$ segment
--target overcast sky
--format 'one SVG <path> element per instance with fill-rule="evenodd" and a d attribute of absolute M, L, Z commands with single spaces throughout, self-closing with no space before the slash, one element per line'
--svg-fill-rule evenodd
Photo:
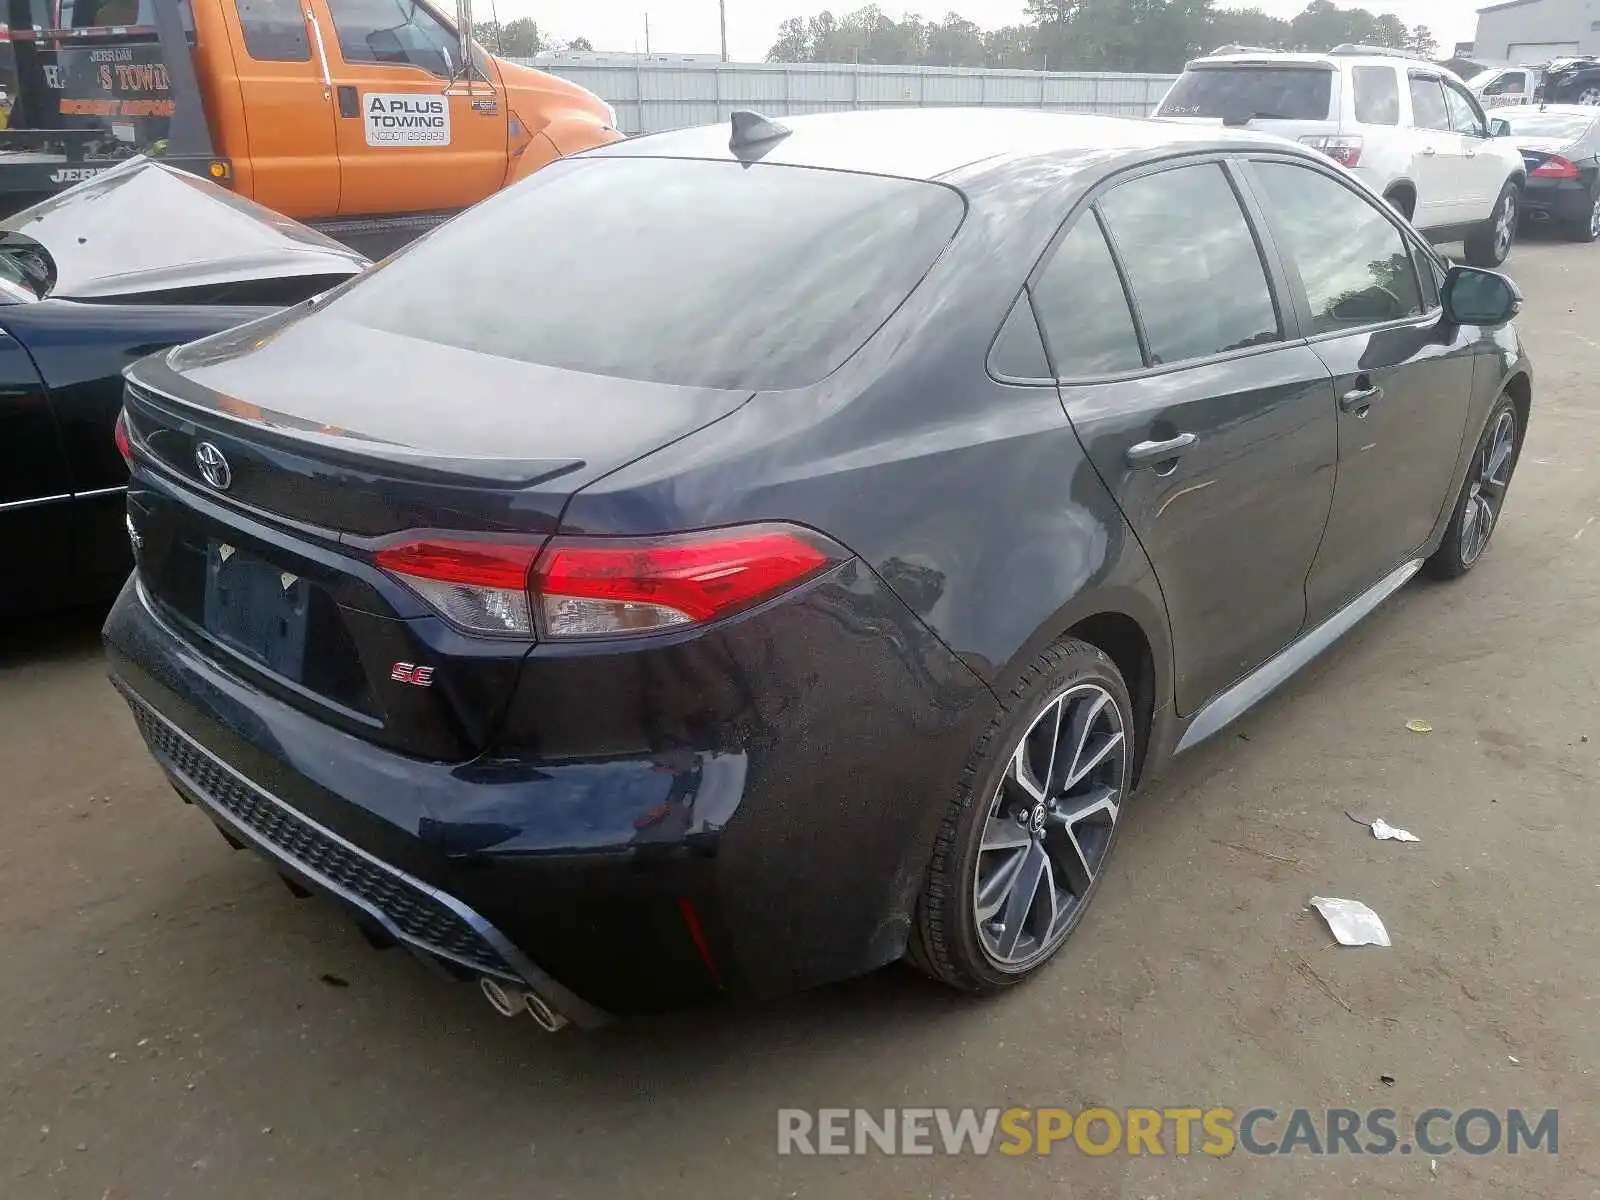
<path fill-rule="evenodd" d="M 716 53 L 719 49 L 718 0 L 473 0 L 475 16 L 480 20 L 497 14 L 501 20 L 531 15 L 548 34 L 564 40 L 586 36 L 598 51 L 631 51 L 644 49 L 645 12 L 649 13 L 650 49 L 656 51 Z M 726 0 L 730 57 L 743 61 L 761 61 L 774 40 L 778 23 L 790 16 L 808 16 L 828 7 L 837 14 L 857 8 L 865 0 Z M 1378 13 L 1393 13 L 1409 25 L 1428 24 L 1447 55 L 1456 42 L 1471 40 L 1475 32 L 1477 5 L 1470 0 L 1368 0 L 1364 3 L 1341 3 L 1340 7 L 1363 7 Z M 950 8 L 987 29 L 1020 22 L 1023 14 L 1022 0 L 958 0 L 905 4 L 880 0 L 881 8 L 895 18 L 910 10 L 934 20 Z M 1238 0 L 1234 7 L 1258 7 L 1289 18 L 1305 8 L 1305 0 Z M 1218 7 L 1230 6 L 1226 0 L 1219 0 Z"/>

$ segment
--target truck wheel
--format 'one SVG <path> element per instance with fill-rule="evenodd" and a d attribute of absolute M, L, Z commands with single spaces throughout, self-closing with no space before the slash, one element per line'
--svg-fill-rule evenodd
<path fill-rule="evenodd" d="M 1466 264 L 1480 268 L 1498 268 L 1508 257 L 1516 235 L 1520 213 L 1520 189 L 1514 181 L 1508 181 L 1503 187 L 1489 219 L 1478 226 L 1464 241 Z"/>
<path fill-rule="evenodd" d="M 1600 106 L 1600 83 L 1585 85 L 1576 98 L 1576 102 L 1581 105 L 1592 106 Z"/>

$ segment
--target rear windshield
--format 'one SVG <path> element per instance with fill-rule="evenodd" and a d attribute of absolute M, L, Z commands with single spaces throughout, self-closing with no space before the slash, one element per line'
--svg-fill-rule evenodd
<path fill-rule="evenodd" d="M 1597 118 L 1591 116 L 1549 113 L 1534 113 L 1526 115 L 1506 116 L 1503 111 L 1496 115 L 1508 121 L 1513 134 L 1521 136 L 1576 141 L 1584 137 Z"/>
<path fill-rule="evenodd" d="M 1326 68 L 1245 65 L 1224 67 L 1190 68 L 1180 77 L 1158 109 L 1157 116 L 1246 119 L 1323 120 L 1330 118 L 1333 72 Z"/>
<path fill-rule="evenodd" d="M 702 160 L 599 157 L 558 161 L 415 244 L 327 303 L 326 316 L 402 335 L 503 357 L 589 373 L 672 384 L 753 390 L 797 387 L 818 381 L 843 363 L 907 297 L 952 237 L 965 211 L 960 195 L 940 184 L 796 167 Z"/>

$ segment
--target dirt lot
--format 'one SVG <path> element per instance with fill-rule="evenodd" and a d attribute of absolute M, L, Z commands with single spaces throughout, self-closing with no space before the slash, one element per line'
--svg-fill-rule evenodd
<path fill-rule="evenodd" d="M 0 1198 L 293 1197 L 724 1197 L 1032 1196 L 1071 1197 L 1600 1196 L 1600 871 L 1600 825 L 1592 817 L 1600 742 L 1600 399 L 1600 291 L 1593 286 L 1600 250 L 1542 242 L 1520 246 L 1511 266 L 1531 299 L 1523 327 L 1540 369 L 1533 428 L 1503 526 L 1482 566 L 1459 585 L 1413 584 L 1286 691 L 1179 766 L 1135 808 L 1112 875 L 1076 941 L 1044 979 L 993 1003 L 957 1001 L 899 971 L 761 1008 L 678 1017 L 587 1035 L 544 1036 L 530 1021 L 497 1018 L 474 989 L 434 982 L 402 953 L 377 954 L 327 905 L 295 902 L 261 861 L 229 851 L 209 824 L 175 799 L 145 755 L 124 706 L 104 681 L 92 618 L 15 628 L 0 645 Z M 779 1158 L 778 1107 L 1092 1105 L 1453 1108 L 1560 1108 L 1560 1154 L 1462 1155 L 1373 1157 L 1088 1158 L 1069 1147 L 1048 1158 Z M 1393 949 L 1337 950 L 1305 903 L 1314 893 L 1363 898 L 1388 920 Z M 1421 845 L 1378 843 L 1344 816 L 1347 808 L 1418 831 Z"/>

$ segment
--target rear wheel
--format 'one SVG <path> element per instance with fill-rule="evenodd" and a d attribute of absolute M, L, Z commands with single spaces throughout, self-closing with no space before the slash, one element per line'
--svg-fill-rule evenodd
<path fill-rule="evenodd" d="M 1440 579 L 1456 578 L 1471 570 L 1481 558 L 1500 519 L 1511 479 L 1519 458 L 1521 429 L 1516 408 L 1509 396 L 1503 396 L 1492 410 L 1469 468 L 1441 546 L 1426 563 L 1429 573 Z"/>
<path fill-rule="evenodd" d="M 1600 184 L 1598 184 L 1590 198 L 1590 208 L 1587 216 L 1574 219 L 1567 228 L 1568 237 L 1573 241 L 1589 243 L 1600 239 Z"/>
<path fill-rule="evenodd" d="M 1576 102 L 1581 105 L 1592 106 L 1600 106 L 1600 83 L 1592 83 L 1584 86 L 1578 94 Z"/>
<path fill-rule="evenodd" d="M 1476 228 L 1465 240 L 1465 257 L 1468 265 L 1481 268 L 1495 268 L 1503 264 L 1508 256 L 1515 239 L 1520 213 L 1520 190 L 1515 182 L 1507 182 L 1502 189 L 1489 219 Z"/>
<path fill-rule="evenodd" d="M 1027 670 L 971 756 L 939 832 L 919 904 L 908 954 L 914 965 L 952 987 L 975 992 L 1001 990 L 1031 976 L 1055 955 L 1084 916 L 1109 860 L 1132 779 L 1135 731 L 1127 687 L 1109 657 L 1092 645 L 1070 638 L 1052 646 Z"/>

